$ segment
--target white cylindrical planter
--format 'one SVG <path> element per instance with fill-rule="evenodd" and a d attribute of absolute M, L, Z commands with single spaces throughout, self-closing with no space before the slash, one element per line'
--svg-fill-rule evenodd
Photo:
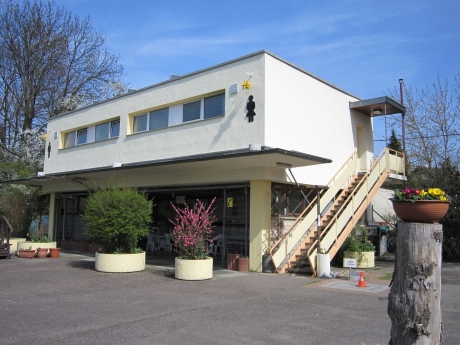
<path fill-rule="evenodd" d="M 328 254 L 318 254 L 317 257 L 317 277 L 321 277 L 324 275 L 329 276 L 330 274 L 330 255 Z"/>
<path fill-rule="evenodd" d="M 10 247 L 10 253 L 16 253 L 18 249 L 18 243 L 21 242 L 26 242 L 26 238 L 11 238 L 9 239 Z M 4 242 L 5 244 L 6 242 L 6 238 Z"/>
<path fill-rule="evenodd" d="M 190 260 L 175 258 L 175 278 L 183 280 L 205 280 L 213 278 L 213 258 L 209 257 L 203 260 Z"/>
<path fill-rule="evenodd" d="M 145 252 L 132 254 L 110 254 L 100 253 L 96 252 L 95 261 L 95 267 L 96 271 L 111 273 L 136 272 L 145 270 Z"/>

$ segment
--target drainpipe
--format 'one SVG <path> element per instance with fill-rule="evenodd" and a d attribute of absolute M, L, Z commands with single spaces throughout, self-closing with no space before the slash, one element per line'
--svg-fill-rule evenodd
<path fill-rule="evenodd" d="M 407 164 L 406 143 L 405 122 L 405 113 L 401 113 L 402 119 L 402 138 L 403 144 L 404 164 L 405 172 L 406 174 Z M 404 105 L 403 89 L 404 85 L 403 79 L 399 79 L 400 89 L 400 93 L 401 105 Z M 407 188 L 407 181 L 406 179 L 405 185 Z"/>

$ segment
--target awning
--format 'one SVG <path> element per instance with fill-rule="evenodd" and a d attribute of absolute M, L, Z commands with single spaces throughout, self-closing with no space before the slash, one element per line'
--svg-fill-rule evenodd
<path fill-rule="evenodd" d="M 370 117 L 389 115 L 401 113 L 405 114 L 406 108 L 398 102 L 391 98 L 386 96 L 382 97 L 364 100 L 354 102 L 350 102 L 350 108 Z"/>
<path fill-rule="evenodd" d="M 138 177 L 155 176 L 162 175 L 166 176 L 179 172 L 185 172 L 189 174 L 198 174 L 202 172 L 215 172 L 239 169 L 264 168 L 277 168 L 281 169 L 301 167 L 320 164 L 331 163 L 332 160 L 296 151 L 272 148 L 262 146 L 259 150 L 244 149 L 225 151 L 149 161 L 122 164 L 116 167 L 109 166 L 50 174 L 24 179 L 5 181 L 0 182 L 4 184 L 18 184 L 45 188 L 54 184 L 64 184 L 75 187 L 75 185 L 87 186 L 92 181 L 106 181 L 115 176 L 118 179 L 130 180 Z M 58 189 L 62 190 L 67 187 L 62 186 Z"/>

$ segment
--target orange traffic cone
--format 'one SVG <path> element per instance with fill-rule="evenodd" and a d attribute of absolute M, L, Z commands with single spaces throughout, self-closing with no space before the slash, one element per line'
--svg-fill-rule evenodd
<path fill-rule="evenodd" d="M 358 287 L 362 288 L 366 288 L 367 286 L 364 280 L 364 272 L 362 271 L 361 270 L 360 275 L 359 282 L 357 286 Z"/>

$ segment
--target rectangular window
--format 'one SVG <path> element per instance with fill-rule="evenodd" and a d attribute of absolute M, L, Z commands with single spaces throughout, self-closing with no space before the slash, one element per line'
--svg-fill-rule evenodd
<path fill-rule="evenodd" d="M 77 145 L 85 144 L 87 141 L 87 129 L 85 128 L 86 129 L 81 129 L 77 131 Z"/>
<path fill-rule="evenodd" d="M 65 148 L 74 147 L 76 142 L 76 132 L 74 131 L 72 132 L 66 133 L 64 139 L 64 146 Z"/>
<path fill-rule="evenodd" d="M 133 122 L 133 131 L 134 133 L 144 131 L 148 130 L 147 129 L 147 114 L 144 114 L 134 117 Z"/>
<path fill-rule="evenodd" d="M 116 120 L 111 122 L 111 135 L 109 135 L 113 138 L 114 137 L 119 137 L 120 127 L 120 120 Z"/>
<path fill-rule="evenodd" d="M 201 104 L 201 100 L 199 100 L 194 102 L 183 104 L 183 122 L 198 120 L 200 119 Z"/>
<path fill-rule="evenodd" d="M 225 114 L 225 94 L 221 94 L 215 96 L 204 98 L 204 119 L 214 118 L 215 117 L 224 116 Z"/>
<path fill-rule="evenodd" d="M 95 132 L 95 141 L 99 141 L 108 139 L 109 137 L 109 131 L 110 127 L 109 126 L 109 122 L 98 125 L 96 125 Z"/>
<path fill-rule="evenodd" d="M 163 109 L 162 109 L 150 112 L 150 115 L 149 130 L 159 129 L 168 127 L 169 109 L 170 108 L 165 108 Z"/>

